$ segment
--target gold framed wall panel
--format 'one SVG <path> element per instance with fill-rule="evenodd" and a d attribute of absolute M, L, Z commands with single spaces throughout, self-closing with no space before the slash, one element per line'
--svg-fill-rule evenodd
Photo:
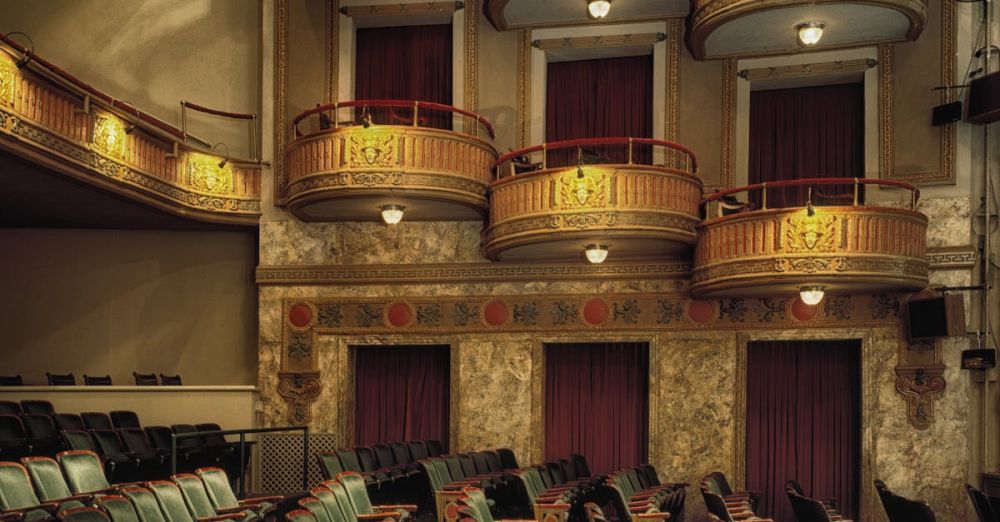
<path fill-rule="evenodd" d="M 517 100 L 516 143 L 518 148 L 523 148 L 527 146 L 530 133 L 530 96 L 531 54 L 532 50 L 531 39 L 531 31 L 527 29 L 520 29 L 517 34 L 518 42 L 517 69 Z"/>
<path fill-rule="evenodd" d="M 327 28 L 325 52 L 326 70 L 326 104 L 336 103 L 339 95 L 338 91 L 339 67 L 339 48 L 340 26 L 339 20 L 340 14 L 340 0 L 327 0 L 326 9 L 326 24 Z"/>
<path fill-rule="evenodd" d="M 288 23 L 289 9 L 288 0 L 276 0 L 275 8 L 274 77 L 274 146 L 272 163 L 273 167 L 273 184 L 274 204 L 279 205 L 284 205 L 286 197 L 286 191 L 284 151 L 290 135 L 290 131 L 287 118 L 288 57 Z"/>
<path fill-rule="evenodd" d="M 479 75 L 478 50 L 478 24 L 480 13 L 479 0 L 465 0 L 464 13 L 464 49 L 465 53 L 464 72 L 464 109 L 471 112 L 478 112 L 478 79 Z"/>
<path fill-rule="evenodd" d="M 736 124 L 737 120 L 736 116 L 738 99 L 737 95 L 738 67 L 738 60 L 734 58 L 728 58 L 723 61 L 722 118 L 722 132 L 721 143 L 722 171 L 720 177 L 720 185 L 706 186 L 704 191 L 708 193 L 716 190 L 731 188 L 736 168 Z"/>

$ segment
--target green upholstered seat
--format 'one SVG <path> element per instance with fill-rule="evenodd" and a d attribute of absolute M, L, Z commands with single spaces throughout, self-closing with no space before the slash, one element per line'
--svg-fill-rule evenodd
<path fill-rule="evenodd" d="M 407 519 L 411 513 L 417 512 L 417 506 L 411 505 L 389 505 L 373 506 L 370 501 L 364 479 L 359 473 L 353 472 L 340 473 L 337 478 L 347 492 L 355 511 L 360 515 L 369 515 L 381 512 L 392 511 L 398 512 L 403 520 Z"/>
<path fill-rule="evenodd" d="M 199 468 L 195 473 L 202 480 L 208 497 L 217 511 L 224 512 L 241 508 L 246 509 L 251 509 L 258 515 L 262 517 L 275 509 L 275 505 L 281 498 L 276 496 L 249 498 L 242 501 L 238 500 L 231 487 L 229 479 L 226 473 L 222 468 Z"/>
<path fill-rule="evenodd" d="M 402 516 L 399 513 L 394 511 L 386 513 L 372 514 L 361 514 L 356 511 L 348 493 L 341 482 L 336 480 L 332 480 L 323 482 L 323 485 L 332 491 L 345 517 L 348 522 L 356 520 L 361 521 L 377 521 L 389 518 L 397 520 Z"/>
<path fill-rule="evenodd" d="M 166 481 L 153 481 L 145 484 L 153 494 L 167 522 L 192 522 L 195 518 L 190 511 L 178 486 L 172 482 Z"/>
<path fill-rule="evenodd" d="M 108 515 L 98 508 L 85 506 L 72 508 L 59 512 L 58 517 L 63 522 L 110 522 Z"/>
<path fill-rule="evenodd" d="M 336 475 L 344 471 L 336 454 L 332 452 L 323 452 L 317 454 L 317 458 L 322 476 L 326 480 L 334 479 Z"/>
<path fill-rule="evenodd" d="M 28 473 L 22 465 L 10 462 L 0 462 L 0 511 L 8 515 L 22 517 L 27 521 L 32 521 L 50 519 L 53 513 L 59 507 L 55 504 L 42 505 L 34 491 Z M 76 506 L 66 506 L 75 507 L 83 504 L 77 503 Z"/>
<path fill-rule="evenodd" d="M 324 503 L 320 499 L 313 497 L 305 497 L 298 501 L 299 506 L 307 510 L 312 513 L 316 520 L 316 522 L 332 522 L 331 518 Z"/>
<path fill-rule="evenodd" d="M 167 522 L 153 493 L 144 487 L 133 486 L 122 489 L 122 494 L 132 502 L 138 516 L 140 522 Z"/>
<path fill-rule="evenodd" d="M 327 486 L 320 486 L 312 489 L 310 492 L 312 496 L 320 500 L 326 509 L 330 522 L 349 522 L 334 493 Z"/>
<path fill-rule="evenodd" d="M 96 499 L 96 504 L 107 513 L 112 522 L 141 522 L 134 506 L 128 498 L 118 495 L 107 495 Z"/>
<path fill-rule="evenodd" d="M 466 505 L 474 510 L 476 514 L 475 519 L 480 522 L 493 522 L 493 518 L 486 500 L 484 492 L 478 488 L 466 488 L 462 491 L 466 494 Z"/>
<path fill-rule="evenodd" d="M 48 457 L 25 457 L 21 461 L 27 470 L 36 493 L 42 502 L 50 502 L 64 499 L 73 495 L 68 486 L 59 465 L 55 460 Z"/>
<path fill-rule="evenodd" d="M 288 512 L 285 516 L 286 522 L 317 522 L 314 516 L 307 510 L 303 509 L 299 509 Z"/>
<path fill-rule="evenodd" d="M 109 491 L 111 487 L 106 478 L 101 460 L 95 452 L 87 450 L 71 450 L 59 453 L 56 457 L 64 474 L 71 491 L 75 494 Z"/>
<path fill-rule="evenodd" d="M 178 486 L 191 514 L 197 519 L 217 517 L 222 514 L 213 505 L 208 496 L 203 483 L 198 476 L 191 474 L 179 474 L 172 477 L 173 482 Z M 242 521 L 246 522 L 260 519 L 253 510 L 244 510 L 237 508 L 238 509 L 229 511 L 236 511 L 243 515 Z"/>

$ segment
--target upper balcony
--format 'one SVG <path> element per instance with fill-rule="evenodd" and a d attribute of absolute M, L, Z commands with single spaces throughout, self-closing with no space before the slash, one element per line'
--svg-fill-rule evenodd
<path fill-rule="evenodd" d="M 696 226 L 699 221 L 698 207 L 703 188 L 702 181 L 696 176 L 697 160 L 691 151 L 675 143 L 645 138 L 594 138 L 548 143 L 508 153 L 497 161 L 500 178 L 490 186 L 490 223 L 483 235 L 483 249 L 486 256 L 494 260 L 541 261 L 573 261 L 585 259 L 585 250 L 601 250 L 614 260 L 647 258 L 687 252 L 696 240 Z M 604 260 L 599 251 L 591 261 Z"/>
<path fill-rule="evenodd" d="M 407 220 L 430 221 L 480 220 L 489 208 L 486 196 L 497 154 L 490 141 L 495 135 L 491 124 L 479 115 L 449 106 L 430 102 L 395 100 L 356 100 L 321 106 L 304 112 L 293 120 L 296 138 L 286 148 L 287 204 L 291 212 L 304 221 L 378 221 L 380 208 L 390 205 L 402 206 Z M 304 132 L 299 128 L 303 123 L 312 125 L 312 130 Z"/>
<path fill-rule="evenodd" d="M 848 178 L 818 178 L 756 184 L 715 193 L 705 199 L 708 218 L 699 226 L 700 234 L 695 251 L 691 290 L 694 294 L 707 297 L 792 295 L 806 287 L 842 293 L 890 291 L 913 291 L 923 289 L 928 283 L 928 264 L 925 258 L 928 218 L 915 210 L 920 191 L 911 185 L 895 181 Z M 898 187 L 909 191 L 904 208 L 864 203 L 864 186 Z M 775 208 L 768 208 L 768 198 L 777 199 L 779 191 L 799 191 L 797 199 L 807 204 Z M 746 192 L 749 200 L 739 204 L 734 196 Z"/>

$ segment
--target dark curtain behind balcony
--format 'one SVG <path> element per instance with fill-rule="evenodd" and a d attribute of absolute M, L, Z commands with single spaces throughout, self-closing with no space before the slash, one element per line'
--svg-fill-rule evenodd
<path fill-rule="evenodd" d="M 355 99 L 394 99 L 427 101 L 452 105 L 452 25 L 425 25 L 421 26 L 362 28 L 356 31 Z M 379 110 L 371 110 L 376 123 L 401 124 L 412 124 L 412 109 Z M 451 129 L 452 119 L 450 113 L 425 110 L 420 115 L 420 125 Z"/>
<path fill-rule="evenodd" d="M 616 137 L 652 137 L 653 64 L 651 55 L 549 63 L 547 71 L 546 124 L 546 142 L 583 138 Z M 587 147 L 584 151 L 586 162 L 623 163 L 627 162 L 627 146 Z M 551 151 L 548 157 L 550 166 L 575 165 L 577 161 L 577 150 Z M 651 157 L 650 148 L 636 146 L 634 160 L 638 163 L 649 163 Z"/>
<path fill-rule="evenodd" d="M 828 177 L 864 177 L 864 92 L 862 83 L 771 90 L 752 91 L 750 97 L 750 122 L 749 183 Z M 807 200 L 806 188 L 768 189 L 767 204 L 769 208 L 804 205 Z M 813 188 L 829 195 L 853 193 L 853 186 L 831 186 Z M 825 198 L 819 193 L 812 200 L 818 203 L 835 204 L 839 198 Z M 759 193 L 754 193 L 751 199 L 760 206 Z M 852 197 L 841 201 L 850 204 Z"/>
<path fill-rule="evenodd" d="M 360 445 L 411 440 L 440 440 L 447 449 L 449 429 L 450 375 L 450 361 L 449 346 L 364 346 L 356 348 L 355 399 L 355 444 Z"/>
<path fill-rule="evenodd" d="M 856 520 L 859 488 L 860 434 L 860 343 L 853 341 L 765 341 L 749 343 L 747 364 L 747 381 L 746 484 L 748 490 L 761 492 L 758 516 L 774 518 L 778 522 L 795 522 L 784 486 L 785 480 L 794 479 L 802 485 L 805 495 L 814 498 L 837 498 L 844 518 Z"/>
<path fill-rule="evenodd" d="M 577 453 L 586 456 L 592 473 L 602 474 L 647 462 L 648 452 L 648 369 L 649 348 L 647 343 L 596 343 L 592 344 L 550 344 L 545 347 L 545 461 L 553 461 Z"/>

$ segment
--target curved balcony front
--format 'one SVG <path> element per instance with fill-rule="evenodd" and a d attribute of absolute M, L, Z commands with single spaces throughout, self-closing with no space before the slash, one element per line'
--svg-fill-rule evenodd
<path fill-rule="evenodd" d="M 609 260 L 641 259 L 687 252 L 696 240 L 696 226 L 699 221 L 698 207 L 704 185 L 696 175 L 697 165 L 694 153 L 672 142 L 643 138 L 595 138 L 548 143 L 508 153 L 497 162 L 500 178 L 490 186 L 490 223 L 483 235 L 483 252 L 490 259 L 504 261 L 576 261 L 585 259 L 585 248 L 590 244 L 606 245 Z"/>
<path fill-rule="evenodd" d="M 914 210 L 920 191 L 909 184 L 892 181 L 844 178 L 818 178 L 758 184 L 714 193 L 705 200 L 708 217 L 698 228 L 700 232 L 695 252 L 691 291 L 701 297 L 794 295 L 804 286 L 821 286 L 825 291 L 839 293 L 921 290 L 928 283 L 928 264 L 925 258 L 928 218 Z M 870 185 L 901 188 L 910 192 L 904 208 L 863 203 L 863 188 Z M 806 204 L 781 208 L 767 208 L 768 191 L 774 201 L 777 191 L 790 189 L 805 192 Z M 736 202 L 734 194 L 748 192 L 753 202 Z"/>
<path fill-rule="evenodd" d="M 404 206 L 406 220 L 425 221 L 481 220 L 489 207 L 486 196 L 497 154 L 490 141 L 494 136 L 493 128 L 484 117 L 449 106 L 430 102 L 397 100 L 356 100 L 316 107 L 297 116 L 294 121 L 296 138 L 286 148 L 287 205 L 290 211 L 304 221 L 378 221 L 380 208 L 385 205 Z M 303 133 L 299 126 L 305 121 L 313 125 L 313 130 Z"/>

